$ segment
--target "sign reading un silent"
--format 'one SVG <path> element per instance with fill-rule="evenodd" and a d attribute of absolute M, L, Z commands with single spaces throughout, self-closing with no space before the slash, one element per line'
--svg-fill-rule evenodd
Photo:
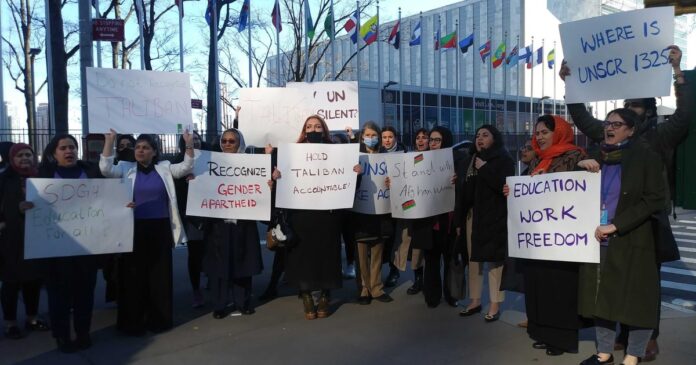
<path fill-rule="evenodd" d="M 594 101 L 663 96 L 670 94 L 671 74 L 667 47 L 674 43 L 674 7 L 659 7 L 625 12 L 560 24 L 559 27 L 564 54 L 571 72 L 570 76 L 565 78 L 567 103 L 578 103 Z"/>
<path fill-rule="evenodd" d="M 87 68 L 88 115 L 90 132 L 97 133 L 106 133 L 112 128 L 122 133 L 138 133 L 171 134 L 179 133 L 190 124 L 192 119 L 189 74 L 176 72 L 167 72 L 124 70 L 100 68 Z"/>
<path fill-rule="evenodd" d="M 508 252 L 511 257 L 560 261 L 599 263 L 599 244 L 593 235 L 600 221 L 600 195 L 601 173 L 577 172 L 561 172 L 529 176 L 508 177 L 506 182 L 510 189 L 508 197 Z"/>

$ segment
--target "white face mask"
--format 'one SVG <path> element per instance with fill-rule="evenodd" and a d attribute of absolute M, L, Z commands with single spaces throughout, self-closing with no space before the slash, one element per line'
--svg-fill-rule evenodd
<path fill-rule="evenodd" d="M 379 142 L 378 137 L 374 136 L 376 137 L 363 137 L 363 143 L 369 148 L 374 148 L 378 143 Z"/>

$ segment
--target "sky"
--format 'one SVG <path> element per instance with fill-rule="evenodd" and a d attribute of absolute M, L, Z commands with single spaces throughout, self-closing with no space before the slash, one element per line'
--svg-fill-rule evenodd
<path fill-rule="evenodd" d="M 204 15 L 207 1 L 185 1 L 184 34 L 185 47 L 190 49 L 190 54 L 186 55 L 185 68 L 191 74 L 192 98 L 205 99 L 204 80 L 207 76 L 204 66 L 207 61 L 207 33 Z M 380 19 L 385 22 L 397 19 L 399 7 L 404 17 L 458 2 L 451 0 L 430 0 L 425 3 L 411 0 L 380 0 Z M 71 90 L 70 110 L 71 128 L 79 128 L 80 102 L 78 93 L 79 79 L 78 54 L 73 59 L 73 65 L 69 67 Z M 4 80 L 4 99 L 12 103 L 16 109 L 18 119 L 22 120 L 22 126 L 26 117 L 23 94 L 16 90 L 13 83 L 3 66 Z M 268 17 L 269 19 L 275 0 L 251 0 L 251 11 Z M 2 15 L 2 36 L 13 36 L 8 32 L 12 25 L 8 7 L 4 0 L 0 0 Z M 688 48 L 692 50 L 690 60 L 681 67 L 692 70 L 696 64 L 696 37 L 690 37 Z M 36 61 L 36 76 L 37 84 L 46 77 L 44 51 Z M 171 11 L 163 17 L 163 27 L 178 29 L 177 12 Z M 243 75 L 247 75 L 248 64 L 244 55 L 239 50 L 235 54 L 238 67 Z M 64 10 L 64 20 L 77 23 L 77 5 L 70 6 Z M 132 39 L 138 32 L 137 22 L 130 21 L 126 27 L 126 39 Z M 103 44 L 103 65 L 110 66 L 108 54 L 110 48 Z M 37 97 L 37 103 L 47 102 L 46 87 Z M 137 52 L 131 58 L 134 69 L 138 69 L 140 64 Z M 225 37 L 238 37 L 236 29 L 228 29 Z M 230 6 L 238 12 L 242 4 L 241 0 Z M 178 49 L 178 38 L 175 37 L 169 46 Z M 343 35 L 342 25 L 337 23 L 338 36 Z M 342 8 L 355 3 L 350 0 L 342 2 Z M 371 16 L 377 10 L 373 7 L 366 10 Z M 7 45 L 3 44 L 3 59 L 7 53 Z M 314 12 L 319 1 L 310 1 L 310 6 L 314 5 Z M 178 70 L 178 59 L 173 65 L 174 70 Z M 107 1 L 101 0 L 101 7 L 104 8 Z M 42 5 L 44 0 L 33 0 Z M 285 30 L 280 36 L 289 35 Z M 77 37 L 72 41 L 77 43 Z M 96 54 L 94 59 L 96 65 Z"/>

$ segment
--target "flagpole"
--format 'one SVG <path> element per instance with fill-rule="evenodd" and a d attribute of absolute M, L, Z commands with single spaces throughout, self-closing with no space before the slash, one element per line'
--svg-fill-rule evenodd
<path fill-rule="evenodd" d="M 331 50 L 331 63 L 332 79 L 336 81 L 335 58 L 335 47 L 334 43 L 335 39 L 335 25 L 334 21 L 335 17 L 334 8 L 334 0 L 331 0 L 330 4 L 331 24 L 331 29 L 332 33 L 330 38 Z"/>
<path fill-rule="evenodd" d="M 453 130 L 459 130 L 460 115 L 459 100 L 460 76 L 460 63 L 459 59 L 460 57 L 457 53 L 456 48 L 455 50 L 456 77 L 455 91 L 456 107 L 456 124 L 455 122 L 456 129 L 453 126 Z M 457 18 L 455 22 L 455 30 L 456 34 L 455 47 L 459 48 L 458 47 L 459 38 L 460 30 L 460 24 Z"/>
<path fill-rule="evenodd" d="M 493 75 L 492 70 L 492 64 L 493 52 L 492 48 L 494 44 L 492 36 L 492 27 L 489 27 L 488 38 L 490 42 L 490 48 L 491 54 L 489 54 L 488 69 L 488 112 L 489 110 L 488 117 L 488 123 L 493 123 L 492 93 L 493 82 L 492 79 Z"/>
<path fill-rule="evenodd" d="M 307 29 L 307 15 L 303 13 L 304 8 L 308 8 L 308 0 L 304 0 L 304 6 L 300 10 L 300 14 L 301 22 L 303 22 L 305 26 L 304 40 L 305 52 L 305 70 L 304 81 L 308 83 L 308 77 L 309 51 L 309 47 L 307 33 L 306 35 Z"/>
<path fill-rule="evenodd" d="M 250 6 L 251 1 L 248 1 L 249 7 L 247 13 L 247 26 L 248 48 L 248 76 L 249 80 L 248 87 L 253 88 L 252 67 L 252 53 L 251 30 L 252 21 L 251 12 L 251 4 Z"/>
<path fill-rule="evenodd" d="M 213 51 L 215 66 L 215 94 L 216 110 L 216 128 L 215 135 L 217 135 L 221 128 L 222 115 L 221 94 L 220 86 L 219 67 L 218 40 L 218 34 L 217 36 L 218 27 L 217 0 L 212 1 L 211 17 L 211 21 L 213 25 L 214 32 L 213 33 L 214 40 L 213 44 L 214 48 Z"/>
<path fill-rule="evenodd" d="M 378 53 L 377 62 L 378 89 L 380 90 L 380 99 L 379 97 L 380 105 L 380 114 L 379 118 L 382 126 L 386 125 L 385 124 L 384 109 L 384 90 L 382 82 L 382 78 L 381 57 L 382 59 L 381 51 L 380 28 L 379 9 L 380 11 L 379 0 L 377 0 L 376 4 L 377 12 L 377 25 L 376 29 L 377 37 L 376 39 L 377 43 L 377 49 Z"/>
<path fill-rule="evenodd" d="M 179 57 L 180 65 L 180 72 L 184 72 L 184 58 L 183 35 L 183 0 L 179 0 L 177 4 L 178 4 L 179 18 L 179 49 L 180 53 Z"/>
<path fill-rule="evenodd" d="M 541 55 L 542 67 L 542 77 L 541 98 L 541 105 L 540 103 L 541 108 L 540 115 L 546 114 L 545 113 L 544 103 L 545 83 L 545 74 L 544 55 L 543 55 L 545 51 L 544 46 L 545 39 L 543 37 L 542 39 L 542 45 L 541 49 L 542 51 L 540 57 Z"/>
<path fill-rule="evenodd" d="M 506 58 L 507 58 L 505 54 L 503 56 L 503 65 L 502 63 L 504 75 L 503 80 L 503 101 L 504 101 L 503 105 L 504 111 L 503 110 L 504 118 L 503 129 L 506 129 L 507 124 L 508 120 L 507 118 L 508 114 L 507 105 L 507 70 L 508 66 L 505 62 Z M 505 49 L 507 50 L 508 33 L 505 30 L 504 35 L 504 39 Z"/>
<path fill-rule="evenodd" d="M 5 112 L 4 85 L 4 68 L 0 68 L 0 128 L 5 129 L 11 129 L 11 125 L 7 125 L 7 120 Z M 2 33 L 2 6 L 0 6 L 0 55 L 4 54 L 3 50 Z M 1 140 L 9 140 L 9 137 L 6 137 Z"/>
<path fill-rule="evenodd" d="M 476 73 L 476 57 L 472 55 L 472 109 L 473 113 L 472 130 L 472 134 L 475 134 L 476 128 L 476 121 L 477 117 L 476 108 L 476 86 L 477 82 Z M 476 35 L 476 24 L 475 21 L 472 25 L 472 33 L 474 34 L 473 45 L 477 47 L 480 41 L 477 42 L 478 39 Z M 473 49 L 475 50 L 478 48 L 476 47 Z"/>
<path fill-rule="evenodd" d="M 96 45 L 97 53 L 97 67 L 101 68 L 102 66 L 101 53 L 101 41 L 97 41 L 97 47 Z M 99 0 L 93 0 L 94 8 L 96 16 L 96 18 L 102 18 L 101 13 L 99 7 Z"/>
<path fill-rule="evenodd" d="M 399 48 L 398 47 L 399 67 L 399 102 L 400 100 L 399 107 L 399 116 L 400 114 L 399 123 L 399 132 L 403 139 L 403 130 L 404 127 L 403 122 L 404 119 L 403 114 L 403 60 L 402 55 L 401 38 L 399 34 L 398 38 L 398 42 Z M 398 29 L 397 34 L 401 31 L 400 23 L 401 19 L 401 9 L 399 6 L 399 12 L 398 23 L 400 28 Z"/>
<path fill-rule="evenodd" d="M 361 69 L 360 58 L 360 39 L 361 41 L 360 32 L 360 0 L 356 1 L 356 6 L 357 22 L 355 30 L 356 34 L 356 53 L 357 51 L 356 60 L 357 65 L 356 67 L 356 71 L 358 86 L 358 90 L 361 77 L 360 67 Z"/>
<path fill-rule="evenodd" d="M 554 92 L 553 99 L 553 113 L 555 116 L 556 112 L 556 71 L 555 52 L 556 42 L 555 39 L 553 43 L 554 49 L 553 47 L 554 53 L 554 61 L 552 70 L 553 70 L 552 76 L 553 78 L 553 94 Z"/>
<path fill-rule="evenodd" d="M 515 133 L 519 135 L 519 114 L 520 84 L 520 80 L 519 57 L 519 53 L 521 49 L 519 39 L 519 35 L 517 35 L 518 58 L 516 61 L 516 76 L 517 80 L 516 95 L 516 112 L 515 129 Z"/>
<path fill-rule="evenodd" d="M 419 15 L 419 22 L 418 24 L 421 28 L 421 32 L 419 45 L 420 49 L 420 66 L 421 70 L 420 83 L 420 119 L 421 127 L 425 127 L 424 116 L 424 66 L 423 38 L 422 37 L 423 32 L 422 23 L 423 18 L 422 15 L 422 10 Z M 415 140 L 416 135 L 413 139 Z"/>
<path fill-rule="evenodd" d="M 437 77 L 438 92 L 437 93 L 437 116 L 436 120 L 438 126 L 441 125 L 441 53 L 442 51 L 440 41 L 441 34 L 436 33 L 435 42 L 438 42 L 438 49 L 436 53 L 437 57 L 437 61 L 436 66 L 438 70 Z M 438 14 L 438 30 L 441 30 L 441 18 Z"/>
<path fill-rule="evenodd" d="M 533 123 L 533 101 L 534 79 L 534 51 L 535 53 L 534 46 L 534 36 L 532 36 L 531 39 L 531 45 L 530 52 L 532 52 L 530 58 L 531 56 L 530 63 L 531 76 L 530 89 L 530 118 L 529 122 L 531 126 Z"/>
<path fill-rule="evenodd" d="M 144 42 L 144 4 L 143 0 L 135 0 L 137 5 L 138 9 L 137 13 L 139 21 L 139 32 L 140 38 L 139 42 L 141 67 L 141 71 L 145 69 Z"/>
<path fill-rule="evenodd" d="M 278 23 L 276 27 L 276 52 L 277 58 L 276 56 L 277 64 L 277 87 L 281 87 L 282 85 L 283 73 L 281 69 L 281 56 L 279 44 L 279 33 L 280 33 L 279 29 L 282 23 L 280 16 L 280 6 L 277 0 L 276 1 L 277 6 L 278 4 L 276 16 L 277 14 Z"/>
<path fill-rule="evenodd" d="M 56 121 L 55 116 L 55 105 L 53 75 L 53 65 L 52 61 L 53 57 L 51 34 L 51 27 L 48 1 L 45 2 L 46 24 L 46 38 L 45 42 L 46 50 L 47 83 L 48 88 L 49 120 L 47 125 L 49 134 L 50 134 Z M 4 102 L 0 106 L 4 111 Z M 34 146 L 34 148 L 38 148 L 38 146 Z"/>

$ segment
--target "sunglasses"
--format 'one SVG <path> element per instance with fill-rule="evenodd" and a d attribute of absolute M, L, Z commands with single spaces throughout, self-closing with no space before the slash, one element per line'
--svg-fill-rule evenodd
<path fill-rule="evenodd" d="M 611 127 L 609 128 L 616 129 L 620 128 L 623 126 L 627 125 L 627 123 L 619 121 L 606 121 L 602 122 L 603 127 L 606 128 Z"/>
<path fill-rule="evenodd" d="M 234 139 L 221 139 L 220 142 L 222 144 L 235 144 L 236 142 L 236 140 Z"/>

